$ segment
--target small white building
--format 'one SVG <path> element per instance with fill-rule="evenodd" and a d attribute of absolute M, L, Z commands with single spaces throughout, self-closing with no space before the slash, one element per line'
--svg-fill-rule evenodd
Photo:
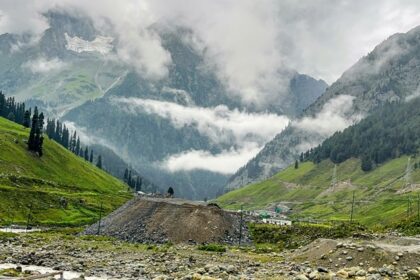
<path fill-rule="evenodd" d="M 281 226 L 285 225 L 289 226 L 292 225 L 292 221 L 288 220 L 278 219 L 264 218 L 263 217 L 262 222 L 268 224 L 281 225 Z"/>

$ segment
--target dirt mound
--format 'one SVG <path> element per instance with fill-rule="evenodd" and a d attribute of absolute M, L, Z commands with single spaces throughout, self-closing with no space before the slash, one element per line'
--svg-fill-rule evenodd
<path fill-rule="evenodd" d="M 189 202 L 173 199 L 145 198 L 138 197 L 130 201 L 101 221 L 100 234 L 110 236 L 129 241 L 138 242 L 143 242 L 164 243 L 170 241 L 176 243 L 184 242 L 207 243 L 212 242 L 235 243 L 239 240 L 240 217 L 238 214 L 224 211 L 216 206 L 211 206 L 196 204 Z M 85 234 L 98 234 L 99 223 L 97 223 L 86 229 Z M 243 237 L 247 235 L 245 223 L 243 223 Z"/>

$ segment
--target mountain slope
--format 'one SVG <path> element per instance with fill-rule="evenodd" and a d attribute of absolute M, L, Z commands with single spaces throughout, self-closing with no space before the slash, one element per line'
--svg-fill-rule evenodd
<path fill-rule="evenodd" d="M 387 162 L 374 170 L 369 172 L 362 172 L 359 159 L 350 159 L 335 166 L 337 183 L 333 185 L 334 164 L 330 160 L 326 160 L 317 165 L 311 162 L 305 162 L 297 169 L 291 166 L 264 181 L 241 188 L 225 194 L 215 200 L 219 205 L 228 209 L 240 209 L 241 205 L 246 209 L 268 209 L 273 211 L 277 206 L 283 210 L 292 209 L 292 218 L 317 219 L 349 220 L 351 211 L 353 190 L 355 194 L 355 200 L 356 206 L 354 214 L 354 219 L 367 225 L 392 223 L 397 218 L 406 217 L 408 199 L 412 200 L 411 205 L 415 206 L 420 182 L 420 169 L 414 169 L 411 173 L 409 186 L 405 178 L 408 163 L 414 164 L 414 159 L 409 160 L 407 155 Z"/>
<path fill-rule="evenodd" d="M 102 146 L 101 150 L 109 149 L 134 169 L 152 182 L 165 188 L 174 183 L 179 195 L 191 198 L 213 197 L 221 191 L 232 171 L 221 173 L 201 167 L 190 170 L 168 170 L 163 163 L 169 159 L 192 152 L 216 157 L 234 153 L 238 154 L 246 149 L 255 151 L 273 137 L 274 133 L 263 139 L 257 135 L 258 143 L 254 142 L 255 132 L 245 138 L 252 140 L 251 145 L 243 145 L 234 139 L 231 129 L 217 128 L 218 135 L 210 137 L 198 129 L 195 122 L 175 126 L 173 119 L 156 112 L 132 110 L 133 101 L 158 104 L 160 108 L 177 106 L 188 113 L 191 110 L 206 110 L 223 122 L 230 118 L 224 116 L 226 109 L 229 114 L 264 114 L 268 112 L 274 115 L 296 116 L 324 92 L 327 85 L 323 80 L 317 80 L 289 69 L 281 72 L 291 82 L 285 88 L 273 93 L 273 101 L 261 108 L 260 105 L 243 103 L 229 88 L 208 60 L 206 49 L 193 44 L 195 34 L 187 28 L 155 25 L 151 27 L 160 38 L 163 48 L 170 54 L 171 62 L 168 66 L 168 75 L 159 81 L 134 71 L 134 67 L 121 62 L 118 55 L 118 35 L 110 30 L 97 30 L 91 20 L 73 12 L 67 13 L 50 12 L 45 14 L 50 26 L 38 41 L 28 37 L 11 34 L 0 35 L 0 86 L 4 91 L 31 106 L 37 106 L 50 116 L 58 117 L 73 123 L 78 132 L 86 131 L 83 144 Z M 120 174 L 122 165 L 117 158 L 115 163 L 107 162 L 113 174 Z M 222 144 L 218 139 L 221 134 L 224 138 Z M 278 123 L 278 130 L 282 129 L 283 123 Z"/>
<path fill-rule="evenodd" d="M 241 188 L 228 193 L 218 198 L 217 202 L 227 208 L 238 209 L 241 205 L 249 209 L 275 208 L 277 204 L 282 208 L 291 207 L 294 217 L 324 219 L 348 219 L 351 208 L 352 193 L 354 192 L 357 205 L 357 220 L 369 224 L 385 222 L 389 223 L 398 216 L 406 215 L 407 204 L 410 197 L 417 199 L 416 195 L 420 193 L 420 160 L 416 156 L 420 150 L 420 97 L 407 102 L 395 102 L 381 106 L 375 110 L 365 119 L 341 132 L 336 133 L 324 141 L 321 145 L 307 153 L 301 159 L 306 161 L 300 163 L 297 168 L 293 165 L 264 181 Z"/>
<path fill-rule="evenodd" d="M 26 142 L 30 130 L 0 117 L 0 224 L 15 223 L 26 223 L 29 211 L 32 217 L 30 224 L 71 225 L 76 225 L 90 223 L 98 218 L 102 201 L 104 212 L 109 212 L 120 206 L 131 197 L 125 184 L 72 153 L 48 138 L 44 139 L 44 155 L 40 158 L 27 151 Z"/>
<path fill-rule="evenodd" d="M 240 147 L 232 128 L 218 127 L 215 121 L 210 122 L 206 130 L 198 119 L 184 120 L 194 112 L 201 111 L 222 120 L 219 122 L 229 122 L 230 115 L 235 114 L 247 115 L 251 112 L 256 114 L 265 113 L 267 109 L 274 114 L 296 115 L 310 102 L 316 99 L 326 88 L 325 82 L 316 80 L 308 76 L 294 73 L 287 96 L 288 103 L 281 106 L 273 104 L 272 108 L 259 109 L 251 105 L 247 106 L 231 95 L 213 71 L 206 66 L 204 55 L 189 45 L 184 37 L 190 34 L 184 29 L 161 31 L 164 48 L 171 52 L 172 61 L 167 78 L 157 81 L 150 81 L 135 72 L 128 73 L 122 81 L 102 97 L 69 111 L 63 118 L 75 124 L 79 131 L 83 130 L 88 131 L 90 135 L 100 139 L 106 139 L 107 145 L 128 162 L 142 174 L 161 187 L 175 186 L 179 196 L 197 199 L 210 198 L 220 194 L 229 174 L 198 168 L 190 170 L 168 170 L 164 165 L 168 159 L 191 152 L 199 152 L 217 156 Z M 257 144 L 262 146 L 268 139 L 263 139 L 254 133 L 249 134 L 247 141 L 255 142 L 254 138 L 258 140 Z M 283 93 L 278 92 L 280 98 Z"/>
<path fill-rule="evenodd" d="M 420 26 L 406 33 L 394 35 L 379 45 L 370 53 L 364 57 L 348 70 L 296 120 L 291 123 L 285 130 L 280 133 L 261 150 L 259 154 L 240 169 L 229 180 L 225 190 L 235 189 L 251 183 L 260 181 L 273 175 L 296 160 L 299 154 L 319 144 L 337 130 L 341 130 L 369 114 L 370 110 L 387 101 L 402 100 L 419 94 L 420 70 Z"/>

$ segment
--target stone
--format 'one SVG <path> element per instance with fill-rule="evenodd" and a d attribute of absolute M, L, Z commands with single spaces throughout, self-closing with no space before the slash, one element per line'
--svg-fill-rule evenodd
<path fill-rule="evenodd" d="M 328 269 L 327 269 L 323 267 L 318 267 L 317 270 L 319 272 L 328 273 L 329 272 Z"/>
<path fill-rule="evenodd" d="M 315 271 L 312 272 L 308 275 L 309 279 L 318 280 L 319 278 L 319 273 Z"/>
<path fill-rule="evenodd" d="M 310 279 L 303 274 L 299 274 L 297 275 L 292 279 L 297 280 L 308 280 Z"/>
<path fill-rule="evenodd" d="M 418 271 L 415 269 L 411 269 L 407 271 L 407 275 L 409 278 L 410 279 L 420 279 L 420 275 L 419 271 Z"/>
<path fill-rule="evenodd" d="M 343 269 L 342 269 L 338 271 L 337 272 L 336 274 L 338 277 L 347 278 L 349 277 L 349 273 Z"/>
<path fill-rule="evenodd" d="M 356 276 L 366 276 L 366 274 L 367 274 L 365 270 L 361 269 L 356 272 Z"/>
<path fill-rule="evenodd" d="M 237 271 L 236 267 L 232 265 L 228 265 L 226 268 L 226 272 L 230 274 L 234 274 L 238 272 Z"/>

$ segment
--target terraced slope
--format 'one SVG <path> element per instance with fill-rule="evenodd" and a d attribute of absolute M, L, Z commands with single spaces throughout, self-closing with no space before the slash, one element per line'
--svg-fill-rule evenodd
<path fill-rule="evenodd" d="M 406 155 L 387 162 L 370 172 L 365 172 L 361 170 L 360 160 L 353 158 L 336 165 L 329 160 L 325 160 L 318 164 L 307 162 L 301 164 L 297 170 L 293 165 L 262 182 L 249 185 L 245 187 L 225 194 L 217 199 L 218 204 L 228 209 L 239 209 L 242 204 L 245 209 L 262 209 L 289 206 L 292 210 L 292 216 L 296 218 L 306 218 L 344 220 L 349 220 L 351 211 L 353 191 L 355 195 L 354 218 L 360 222 L 369 225 L 388 223 L 407 216 L 408 200 L 411 199 L 410 206 L 412 216 L 417 214 L 417 196 L 420 192 L 420 168 L 415 169 L 414 164 L 420 161 L 419 158 L 410 158 Z"/>

